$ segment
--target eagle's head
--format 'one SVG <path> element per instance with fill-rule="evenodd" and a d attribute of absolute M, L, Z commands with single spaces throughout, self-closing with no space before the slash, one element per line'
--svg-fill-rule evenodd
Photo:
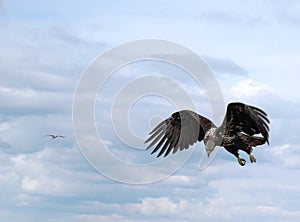
<path fill-rule="evenodd" d="M 217 128 L 214 127 L 210 129 L 205 133 L 204 140 L 205 148 L 208 156 L 208 158 L 213 151 L 217 145 L 218 143 Z"/>

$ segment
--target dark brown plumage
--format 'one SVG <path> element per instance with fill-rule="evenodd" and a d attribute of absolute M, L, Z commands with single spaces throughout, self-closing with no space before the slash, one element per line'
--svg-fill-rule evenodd
<path fill-rule="evenodd" d="M 149 133 L 149 138 L 144 142 L 146 143 L 150 142 L 147 149 L 155 145 L 155 147 L 151 154 L 158 152 L 157 158 L 163 155 L 165 158 L 170 152 L 175 153 L 179 150 L 183 150 L 188 148 L 195 143 L 203 140 L 205 145 L 207 154 L 209 156 L 216 146 L 222 146 L 229 152 L 236 156 L 240 165 L 245 165 L 245 160 L 239 157 L 238 150 L 243 150 L 248 154 L 251 162 L 256 162 L 256 160 L 252 154 L 252 147 L 264 144 L 266 141 L 269 145 L 269 121 L 265 112 L 259 108 L 241 103 L 236 102 L 228 104 L 225 117 L 220 127 L 216 127 L 214 123 L 208 119 L 190 110 L 184 110 L 173 113 L 170 117 L 159 124 Z M 263 136 L 253 136 L 256 134 L 260 134 Z"/>

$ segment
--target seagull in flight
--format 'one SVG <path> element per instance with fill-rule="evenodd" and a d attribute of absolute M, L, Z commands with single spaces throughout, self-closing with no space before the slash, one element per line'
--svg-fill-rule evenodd
<path fill-rule="evenodd" d="M 65 136 L 59 135 L 49 134 L 51 135 L 45 135 L 44 137 L 50 136 L 51 137 L 53 138 L 51 139 L 55 139 L 59 137 L 64 138 L 65 138 Z"/>

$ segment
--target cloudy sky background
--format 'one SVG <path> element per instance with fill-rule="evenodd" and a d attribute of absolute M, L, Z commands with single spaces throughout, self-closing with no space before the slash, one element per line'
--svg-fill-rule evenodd
<path fill-rule="evenodd" d="M 299 137 L 300 111 L 299 101 L 300 59 L 300 5 L 298 1 L 210 1 L 165 1 L 87 1 L 83 2 L 63 1 L 40 2 L 32 0 L 24 3 L 22 1 L 0 1 L 0 150 L 0 217 L 2 221 L 72 221 L 76 222 L 113 221 L 241 221 L 300 221 L 300 141 Z M 212 163 L 204 170 L 197 169 L 204 148 L 202 144 L 198 144 L 189 161 L 177 172 L 163 181 L 145 185 L 131 185 L 110 180 L 97 172 L 87 163 L 76 143 L 72 120 L 72 105 L 75 89 L 84 70 L 98 55 L 122 43 L 145 38 L 163 39 L 178 43 L 203 56 L 211 67 L 222 91 L 225 104 L 232 101 L 240 101 L 261 107 L 268 113 L 271 121 L 270 146 L 263 146 L 254 150 L 257 163 L 240 167 L 234 157 L 220 149 Z M 111 152 L 120 159 L 133 163 L 146 163 L 157 160 L 146 151 L 130 148 L 118 140 L 111 124 L 110 108 L 114 97 L 121 85 L 140 75 L 165 75 L 175 81 L 190 94 L 195 103 L 196 111 L 211 117 L 209 103 L 202 89 L 190 79 L 188 74 L 174 66 L 154 61 L 147 61 L 128 65 L 117 71 L 107 82 L 96 101 L 95 116 L 97 128 Z M 137 101 L 129 112 L 128 118 L 132 129 L 140 138 L 146 137 L 152 123 L 166 117 L 177 108 L 161 97 L 150 96 Z M 66 134 L 66 139 L 51 140 L 42 136 L 49 133 Z M 123 169 L 118 169 L 120 174 L 131 176 L 139 172 L 127 172 Z M 159 174 L 154 169 L 149 174 Z"/>

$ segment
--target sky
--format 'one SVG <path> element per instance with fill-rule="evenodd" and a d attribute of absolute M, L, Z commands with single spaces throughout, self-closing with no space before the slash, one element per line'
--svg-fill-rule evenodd
<path fill-rule="evenodd" d="M 0 0 L 0 190 L 0 220 L 13 222 L 28 221 L 56 222 L 63 221 L 81 222 L 110 221 L 128 222 L 137 221 L 241 221 L 300 221 L 300 141 L 299 137 L 300 111 L 299 73 L 300 69 L 300 3 L 296 1 L 267 0 L 259 1 L 155 1 L 56 1 L 43 2 L 34 0 L 24 2 Z M 204 154 L 204 145 L 200 142 L 188 151 L 179 152 L 165 160 L 157 159 L 141 144 L 155 124 L 166 118 L 179 107 L 186 105 L 185 93 L 193 100 L 194 111 L 213 119 L 212 111 L 205 87 L 198 85 L 189 73 L 177 66 L 160 61 L 148 60 L 138 61 L 122 66 L 108 77 L 96 96 L 94 110 L 94 125 L 106 148 L 119 162 L 114 165 L 101 155 L 95 155 L 94 166 L 80 145 L 74 124 L 74 97 L 86 71 L 103 54 L 122 44 L 143 39 L 152 39 L 170 41 L 193 51 L 207 62 L 222 93 L 222 100 L 225 105 L 233 101 L 239 101 L 259 107 L 268 113 L 270 120 L 270 144 L 255 148 L 253 153 L 258 162 L 251 164 L 246 155 L 246 165 L 242 168 L 233 156 L 220 147 L 217 151 L 214 158 L 205 169 L 199 169 L 199 163 Z M 174 171 L 174 161 L 182 157 L 188 159 Z M 43 135 L 53 133 L 67 136 L 53 140 Z M 150 95 L 140 94 L 150 86 L 158 90 Z M 130 84 L 142 77 L 142 84 L 133 84 L 134 90 L 126 90 Z M 143 177 L 150 180 L 136 185 L 131 182 Z M 91 144 L 86 148 L 97 154 L 99 148 Z M 149 167 L 144 171 L 143 164 L 148 166 L 154 163 L 163 163 L 157 167 Z M 135 168 L 122 168 L 122 163 L 133 164 Z M 162 93 L 168 93 L 177 101 L 163 97 Z M 219 116 L 224 116 L 225 106 L 218 111 Z M 106 176 L 96 169 L 103 166 Z M 216 117 L 216 125 L 223 120 Z M 118 95 L 123 96 L 124 100 L 117 100 Z M 125 120 L 117 114 L 126 114 Z M 161 178 L 154 182 L 148 178 Z M 134 136 L 127 138 L 125 132 Z M 145 83 L 149 75 L 151 80 Z"/>

